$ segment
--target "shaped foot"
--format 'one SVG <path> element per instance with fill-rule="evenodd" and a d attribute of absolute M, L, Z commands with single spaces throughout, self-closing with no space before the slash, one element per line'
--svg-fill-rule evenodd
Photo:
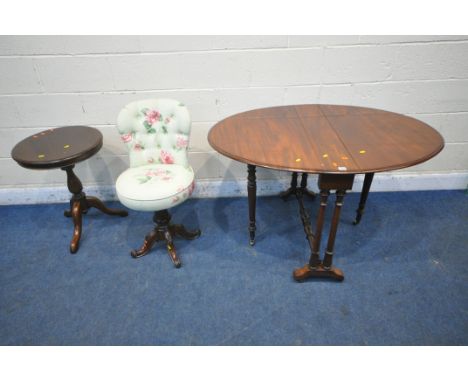
<path fill-rule="evenodd" d="M 147 254 L 151 249 L 154 244 L 158 239 L 158 231 L 154 230 L 152 230 L 145 238 L 143 245 L 137 250 L 132 250 L 130 255 L 134 258 L 138 258 L 143 256 Z"/>
<path fill-rule="evenodd" d="M 353 225 L 357 225 L 361 221 L 362 215 L 362 211 L 358 210 L 357 209 L 356 217 L 354 221 L 353 220 Z"/>
<path fill-rule="evenodd" d="M 249 244 L 250 246 L 254 246 L 255 242 L 255 237 L 256 231 L 255 226 L 253 227 L 249 227 Z"/>
<path fill-rule="evenodd" d="M 329 278 L 338 281 L 344 281 L 344 274 L 340 269 L 332 267 L 329 269 L 324 268 L 323 265 L 320 265 L 312 268 L 309 264 L 307 264 L 301 268 L 295 269 L 293 273 L 293 277 L 296 281 L 300 282 L 305 280 L 309 278 Z"/>
<path fill-rule="evenodd" d="M 177 255 L 173 242 L 173 239 L 171 233 L 167 229 L 164 233 L 165 240 L 168 253 L 173 263 L 176 268 L 180 268 L 182 264 L 180 260 Z"/>

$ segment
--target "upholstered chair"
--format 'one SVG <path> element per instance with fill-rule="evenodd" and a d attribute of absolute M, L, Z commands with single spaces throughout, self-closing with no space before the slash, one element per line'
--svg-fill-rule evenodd
<path fill-rule="evenodd" d="M 183 225 L 176 225 L 171 223 L 168 209 L 176 206 L 185 201 L 191 194 L 194 188 L 194 173 L 188 162 L 187 154 L 191 124 L 190 116 L 187 108 L 180 102 L 170 99 L 147 99 L 129 103 L 120 111 L 116 125 L 129 152 L 130 167 L 119 176 L 116 182 L 116 189 L 117 195 L 122 204 L 131 209 L 139 211 L 154 211 L 155 228 L 146 236 L 143 244 L 140 249 L 131 251 L 132 257 L 136 258 L 146 255 L 157 241 L 164 241 L 168 252 L 176 268 L 182 265 L 175 250 L 173 240 L 174 236 L 180 236 L 185 239 L 196 239 L 200 234 L 199 230 L 191 232 L 185 229 Z"/>

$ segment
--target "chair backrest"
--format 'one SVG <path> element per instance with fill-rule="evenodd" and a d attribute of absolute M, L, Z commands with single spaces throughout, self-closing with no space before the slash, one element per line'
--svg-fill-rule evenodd
<path fill-rule="evenodd" d="M 159 164 L 177 164 L 189 167 L 187 155 L 191 125 L 190 114 L 184 104 L 172 99 L 146 99 L 129 103 L 120 111 L 117 121 L 117 127 L 121 135 L 121 138 L 129 150 L 130 166 L 135 167 L 152 163 Z"/>

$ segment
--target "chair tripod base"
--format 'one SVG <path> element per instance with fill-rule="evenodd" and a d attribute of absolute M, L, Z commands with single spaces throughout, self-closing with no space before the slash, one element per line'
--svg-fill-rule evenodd
<path fill-rule="evenodd" d="M 148 254 L 151 249 L 156 242 L 163 241 L 165 242 L 168 253 L 175 267 L 180 268 L 182 264 L 177 254 L 173 241 L 173 237 L 181 237 L 188 240 L 192 240 L 198 238 L 201 234 L 201 230 L 189 231 L 183 225 L 177 224 L 170 224 L 171 216 L 167 210 L 156 211 L 153 219 L 156 224 L 156 226 L 145 238 L 143 245 L 137 250 L 132 250 L 130 255 L 134 258 L 139 258 Z"/>
<path fill-rule="evenodd" d="M 338 281 L 344 281 L 344 274 L 340 269 L 332 267 L 327 269 L 321 264 L 315 267 L 311 267 L 308 263 L 306 265 L 300 268 L 295 269 L 293 273 L 293 278 L 297 281 L 303 281 L 309 278 L 329 278 Z"/>

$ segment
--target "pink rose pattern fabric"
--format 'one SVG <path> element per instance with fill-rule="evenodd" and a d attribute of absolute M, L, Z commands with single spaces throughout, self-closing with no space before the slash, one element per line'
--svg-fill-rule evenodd
<path fill-rule="evenodd" d="M 147 166 L 151 169 L 145 169 L 134 175 L 134 181 L 138 184 L 153 187 L 152 182 L 156 188 L 164 187 L 165 183 L 173 185 L 179 175 L 171 165 L 180 164 L 193 172 L 187 161 L 187 153 L 189 142 L 188 133 L 190 126 L 179 129 L 176 110 L 162 114 L 158 107 L 152 106 L 144 108 L 139 108 L 132 118 L 140 125 L 136 128 L 131 127 L 121 134 L 121 139 L 129 149 L 131 158 L 131 166 L 136 167 L 147 164 L 155 164 L 155 166 Z M 192 195 L 195 185 L 194 181 L 188 186 L 182 179 L 176 192 L 167 199 L 174 206 Z M 181 102 L 179 107 L 186 107 Z M 156 166 L 162 164 L 168 166 Z"/>
<path fill-rule="evenodd" d="M 143 124 L 146 129 L 148 133 L 153 134 L 157 133 L 159 129 L 165 134 L 169 133 L 166 125 L 170 123 L 172 119 L 173 115 L 170 116 L 163 119 L 163 117 L 159 111 L 146 108 L 141 111 L 145 118 Z M 157 129 L 153 126 L 158 122 L 163 122 Z"/>
<path fill-rule="evenodd" d="M 174 114 L 164 116 L 156 109 L 145 108 L 140 110 L 144 122 L 142 122 L 147 134 L 169 134 L 167 126 L 174 122 Z M 154 163 L 167 164 L 172 164 L 177 163 L 174 155 L 176 152 L 187 151 L 189 141 L 188 137 L 181 134 L 174 134 L 175 142 L 168 148 L 164 149 L 157 145 L 157 148 L 162 150 L 158 154 L 145 158 L 146 163 L 150 164 Z M 140 152 L 145 149 L 145 145 L 140 140 L 136 138 L 135 132 L 121 134 L 121 140 L 128 145 L 131 151 Z M 184 107 L 184 104 L 180 103 L 179 106 Z"/>
<path fill-rule="evenodd" d="M 173 174 L 170 170 L 166 169 L 161 169 L 157 168 L 159 169 L 153 169 L 147 170 L 143 175 L 139 175 L 138 174 L 137 179 L 140 184 L 142 184 L 146 183 L 150 181 L 157 180 L 168 182 L 173 180 Z"/>
<path fill-rule="evenodd" d="M 195 181 L 193 181 L 189 187 L 188 192 L 189 197 L 193 192 L 195 187 Z"/>
<path fill-rule="evenodd" d="M 155 181 L 170 182 L 174 180 L 174 175 L 170 169 L 155 168 L 153 169 L 149 169 L 144 172 L 144 174 L 139 174 L 135 177 L 140 184 L 144 184 L 148 182 Z M 176 191 L 178 195 L 173 196 L 171 200 L 172 204 L 176 204 L 182 199 L 184 199 L 188 197 L 192 194 L 195 187 L 195 181 L 191 181 L 193 182 L 186 188 L 183 186 L 179 186 Z"/>
<path fill-rule="evenodd" d="M 180 136 L 178 136 L 176 142 L 176 149 L 184 149 L 188 147 L 188 139 L 184 137 Z"/>
<path fill-rule="evenodd" d="M 165 150 L 161 150 L 160 157 L 162 163 L 165 164 L 174 164 L 174 159 L 173 155 L 169 152 Z"/>
<path fill-rule="evenodd" d="M 143 126 L 147 129 L 147 133 L 151 133 L 153 134 L 157 132 L 155 128 L 152 126 L 157 122 L 158 122 L 162 120 L 162 116 L 157 110 L 153 110 L 146 108 L 141 111 L 145 118 L 143 122 Z"/>
<path fill-rule="evenodd" d="M 145 114 L 146 116 L 146 120 L 149 125 L 153 125 L 155 122 L 160 120 L 161 116 L 159 112 L 155 110 L 150 110 Z"/>
<path fill-rule="evenodd" d="M 121 135 L 121 139 L 124 143 L 128 143 L 132 141 L 132 134 L 130 133 L 126 133 L 128 134 L 123 134 Z"/>
<path fill-rule="evenodd" d="M 195 182 L 194 180 L 182 195 L 182 198 L 185 198 L 191 195 L 192 194 L 195 187 Z M 177 195 L 172 198 L 172 204 L 174 204 L 178 202 L 181 198 L 180 195 Z M 184 187 L 180 186 L 177 190 L 178 193 L 184 191 Z"/>

